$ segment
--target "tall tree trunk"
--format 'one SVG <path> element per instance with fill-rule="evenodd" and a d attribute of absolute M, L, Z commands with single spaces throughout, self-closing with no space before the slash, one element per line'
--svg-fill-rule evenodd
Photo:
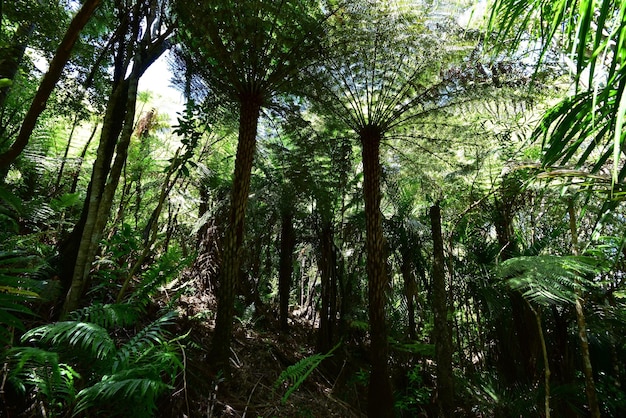
<path fill-rule="evenodd" d="M 519 292 L 509 291 L 508 296 L 510 300 L 511 312 L 500 312 L 500 321 L 511 325 L 498 327 L 496 331 L 499 335 L 499 345 L 495 348 L 500 351 L 498 355 L 498 365 L 508 384 L 516 384 L 522 382 L 534 382 L 537 377 L 537 363 L 541 349 L 540 339 L 535 326 L 535 317 L 524 299 Z M 515 209 L 520 191 L 520 182 L 510 175 L 504 175 L 499 193 L 495 200 L 494 224 L 496 229 L 496 234 L 500 248 L 500 256 L 503 261 L 518 255 L 518 244 L 515 237 L 514 224 Z"/>
<path fill-rule="evenodd" d="M 436 354 L 437 386 L 439 416 L 444 418 L 453 416 L 454 410 L 454 379 L 452 367 L 452 359 L 453 351 L 451 327 L 448 321 L 448 305 L 446 287 L 445 272 L 444 268 L 445 264 L 441 223 L 441 211 L 438 203 L 430 207 L 430 214 L 433 244 L 433 257 L 432 294 L 434 317 L 434 329 Z"/>
<path fill-rule="evenodd" d="M 31 105 L 25 117 L 17 137 L 12 146 L 6 151 L 0 155 L 0 171 L 6 171 L 27 145 L 39 116 L 45 108 L 49 97 L 59 79 L 67 61 L 82 29 L 89 20 L 94 11 L 100 4 L 101 0 L 86 0 L 81 8 L 72 20 L 49 66 L 48 72 L 44 76 Z"/>
<path fill-rule="evenodd" d="M 151 30 L 145 31 L 140 29 L 142 18 L 141 12 L 137 12 L 134 24 L 124 26 L 131 38 L 130 44 L 120 48 L 119 54 L 115 58 L 116 63 L 113 89 L 107 108 L 104 120 L 96 159 L 81 216 L 70 236 L 62 245 L 62 269 L 63 279 L 72 278 L 61 313 L 61 318 L 78 307 L 79 301 L 87 287 L 89 274 L 93 260 L 98 250 L 98 245 L 109 217 L 112 202 L 127 155 L 128 148 L 133 131 L 138 81 L 144 73 L 165 51 L 169 45 L 167 40 L 171 33 L 171 29 L 156 33 Z M 148 20 L 149 26 L 156 17 L 156 9 L 146 10 L 142 13 L 151 13 Z M 134 52 L 132 57 L 125 55 L 130 51 Z M 111 167 L 114 153 L 118 153 Z M 124 80 L 129 68 L 130 72 Z"/>
<path fill-rule="evenodd" d="M 586 327 L 587 329 L 583 306 L 583 300 L 581 295 L 577 294 L 575 303 L 575 307 L 579 337 L 581 346 L 581 351 L 583 363 L 583 369 L 585 377 L 585 389 L 591 416 L 594 418 L 600 418 L 600 411 L 596 391 L 587 334 Z M 578 234 L 576 216 L 573 199 L 568 200 L 568 212 L 572 243 L 572 248 L 574 255 L 578 255 Z"/>
<path fill-rule="evenodd" d="M 124 100 L 126 111 L 122 131 L 118 139 L 117 135 L 105 135 L 106 120 L 103 127 L 103 137 L 109 140 L 101 142 L 92 177 L 92 185 L 87 212 L 74 267 L 70 288 L 67 294 L 61 315 L 62 318 L 79 306 L 80 299 L 86 290 L 92 263 L 97 253 L 100 240 L 108 220 L 113 199 L 126 158 L 130 139 L 132 135 L 138 82 L 138 78 L 132 77 L 119 87 L 125 91 L 127 95 L 121 95 L 118 100 Z M 110 161 L 108 150 L 112 143 L 117 145 L 115 159 L 111 167 L 106 163 Z"/>
<path fill-rule="evenodd" d="M 334 278 L 336 270 L 336 260 L 334 250 L 334 235 L 332 223 L 330 219 L 322 221 L 320 236 L 320 259 L 318 265 L 320 276 L 321 292 L 320 299 L 321 299 L 319 312 L 320 316 L 318 335 L 317 350 L 321 352 L 327 352 L 333 347 L 334 337 L 335 320 L 331 314 L 335 311 L 332 307 L 333 301 L 333 287 L 336 287 Z"/>
<path fill-rule="evenodd" d="M 387 331 L 385 315 L 386 294 L 388 286 L 388 280 L 385 270 L 384 247 L 384 240 L 382 226 L 382 215 L 380 211 L 381 194 L 380 187 L 381 172 L 380 155 L 380 144 L 382 137 L 381 131 L 376 126 L 365 126 L 359 134 L 362 147 L 366 228 L 367 267 L 368 283 L 370 333 L 371 347 L 371 362 L 372 367 L 370 376 L 368 400 L 368 417 L 384 418 L 393 416 L 393 396 L 391 383 L 388 370 L 388 352 Z"/>
<path fill-rule="evenodd" d="M 230 223 L 224 239 L 224 243 L 218 293 L 218 309 L 216 319 L 215 330 L 210 357 L 216 371 L 222 370 L 225 374 L 229 374 L 230 345 L 234 312 L 235 293 L 238 280 L 242 244 L 244 235 L 245 215 L 248 199 L 253 162 L 256 145 L 257 126 L 260 115 L 262 100 L 261 94 L 255 93 L 250 93 L 241 97 L 240 108 L 239 136 L 231 196 Z"/>
<path fill-rule="evenodd" d="M 293 272 L 293 255 L 295 248 L 296 241 L 295 236 L 295 232 L 293 226 L 293 217 L 291 209 L 286 209 L 282 215 L 281 222 L 281 239 L 280 250 L 279 273 L 279 317 L 281 330 L 286 332 L 288 328 L 289 297 Z"/>
<path fill-rule="evenodd" d="M 122 130 L 126 112 L 126 103 L 128 95 L 128 82 L 121 80 L 114 84 L 107 106 L 100 133 L 100 138 L 85 199 L 80 217 L 69 236 L 60 244 L 61 264 L 61 278 L 65 291 L 69 293 L 71 285 L 75 286 L 74 293 L 82 289 L 82 283 L 74 283 L 74 279 L 77 275 L 77 265 L 83 271 L 87 256 L 89 237 L 93 228 L 98 206 L 103 194 L 106 181 L 114 154 L 117 140 Z M 73 299 L 81 296 L 72 295 Z"/>
<path fill-rule="evenodd" d="M 532 311 L 536 318 L 537 329 L 540 337 L 541 346 L 544 365 L 544 404 L 545 418 L 551 418 L 550 395 L 550 379 L 551 373 L 548 354 L 543 329 L 540 310 L 533 308 L 531 304 L 527 301 L 530 310 Z"/>

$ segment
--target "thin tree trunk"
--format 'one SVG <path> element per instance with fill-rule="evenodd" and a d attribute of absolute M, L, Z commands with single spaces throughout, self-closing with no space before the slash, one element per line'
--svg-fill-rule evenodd
<path fill-rule="evenodd" d="M 280 251 L 279 274 L 279 317 L 281 330 L 287 332 L 288 327 L 289 298 L 293 272 L 293 256 L 296 241 L 295 236 L 295 232 L 293 226 L 293 217 L 291 209 L 286 209 L 282 215 L 281 224 L 281 238 Z"/>
<path fill-rule="evenodd" d="M 583 363 L 583 369 L 585 377 L 585 389 L 591 416 L 594 418 L 600 418 L 600 411 L 596 391 L 587 334 L 586 327 L 587 329 L 583 306 L 583 299 L 579 292 L 576 298 L 575 307 L 579 337 L 581 345 L 581 351 Z M 572 248 L 574 255 L 578 255 L 578 234 L 576 216 L 573 199 L 568 200 L 568 209 L 569 221 L 572 243 Z"/>
<path fill-rule="evenodd" d="M 75 193 L 77 188 L 78 182 L 80 177 L 80 173 L 82 168 L 82 164 L 85 158 L 87 152 L 92 141 L 96 134 L 99 123 L 97 121 L 94 124 L 92 131 L 87 141 L 84 146 L 78 159 L 78 164 L 73 174 L 73 178 L 69 193 Z"/>
<path fill-rule="evenodd" d="M 116 299 L 116 303 L 120 303 L 125 294 L 130 282 L 134 276 L 139 270 L 147 257 L 152 250 L 152 247 L 156 241 L 158 236 L 158 220 L 162 212 L 163 206 L 173 187 L 176 183 L 179 177 L 181 164 L 173 164 L 168 171 L 165 179 L 161 188 L 157 205 L 153 211 L 143 233 L 143 250 L 129 271 Z M 176 161 L 180 153 L 180 148 L 176 153 L 172 161 Z M 174 175 L 174 179 L 170 178 Z"/>
<path fill-rule="evenodd" d="M 416 340 L 415 308 L 415 303 L 418 292 L 417 282 L 416 281 L 411 270 L 411 266 L 410 257 L 406 250 L 401 255 L 401 266 L 400 268 L 404 283 L 404 291 L 407 304 L 408 326 L 408 335 L 410 340 Z"/>
<path fill-rule="evenodd" d="M 239 136 L 231 197 L 230 224 L 225 236 L 218 293 L 218 308 L 215 329 L 210 358 L 216 371 L 222 370 L 228 376 L 229 368 L 230 346 L 234 313 L 235 292 L 238 280 L 242 244 L 244 235 L 245 219 L 254 155 L 256 147 L 256 136 L 262 101 L 259 94 L 250 94 L 241 98 L 240 109 Z"/>
<path fill-rule="evenodd" d="M 34 129 L 39 116 L 43 112 L 46 107 L 47 101 L 60 77 L 64 67 L 70 57 L 71 52 L 77 39 L 82 29 L 89 20 L 94 11 L 100 4 L 101 0 L 86 0 L 81 8 L 72 20 L 63 39 L 50 63 L 48 71 L 43 78 L 31 105 L 25 117 L 17 137 L 12 146 L 6 151 L 0 155 L 0 171 L 6 171 L 10 165 L 14 162 L 26 146 Z"/>
<path fill-rule="evenodd" d="M 389 284 L 385 270 L 384 249 L 384 240 L 382 226 L 382 216 L 380 210 L 381 195 L 380 188 L 381 169 L 380 160 L 380 144 L 382 136 L 380 130 L 372 126 L 366 126 L 360 133 L 363 165 L 367 260 L 366 264 L 368 279 L 369 311 L 370 333 L 371 346 L 370 353 L 372 366 L 370 376 L 368 400 L 368 417 L 382 418 L 393 417 L 393 393 L 388 368 L 388 353 L 387 330 L 385 314 L 386 295 Z"/>
<path fill-rule="evenodd" d="M 19 69 L 22 60 L 24 56 L 29 39 L 33 33 L 35 28 L 35 24 L 31 22 L 25 22 L 19 26 L 13 38 L 12 45 L 6 48 L 3 48 L 2 54 L 3 58 L 0 62 L 0 78 L 6 79 L 14 81 Z M 0 109 L 3 109 L 10 90 L 12 86 L 8 86 L 0 89 Z"/>
<path fill-rule="evenodd" d="M 437 385 L 439 416 L 444 418 L 453 416 L 454 410 L 454 379 L 452 367 L 452 358 L 453 352 L 452 335 L 448 318 L 448 307 L 444 266 L 445 264 L 441 223 L 441 211 L 438 203 L 430 208 L 430 214 L 433 244 L 433 257 L 432 294 L 434 317 L 434 328 L 436 355 Z"/>
<path fill-rule="evenodd" d="M 333 250 L 334 242 L 334 236 L 332 224 L 330 220 L 322 221 L 320 235 L 320 253 L 319 268 L 321 286 L 320 297 L 321 301 L 319 310 L 320 318 L 318 332 L 317 350 L 321 352 L 326 352 L 332 348 L 334 336 L 333 334 L 334 326 L 334 320 L 331 313 L 333 310 L 331 307 L 332 303 L 333 285 L 334 282 L 333 277 L 335 273 L 336 263 Z"/>
<path fill-rule="evenodd" d="M 68 139 L 61 162 L 55 185 L 53 192 L 54 194 L 58 194 L 60 189 L 61 182 L 65 166 L 71 145 L 71 144 L 75 130 L 79 122 L 79 118 L 78 113 L 74 116 L 74 120 Z"/>
<path fill-rule="evenodd" d="M 534 309 L 531 304 L 527 301 L 529 307 L 535 316 L 537 325 L 538 332 L 540 337 L 543 358 L 544 364 L 544 382 L 545 392 L 544 399 L 545 417 L 550 418 L 551 414 L 550 401 L 550 380 L 551 372 L 549 364 L 549 359 L 542 325 L 541 316 L 538 310 Z"/>

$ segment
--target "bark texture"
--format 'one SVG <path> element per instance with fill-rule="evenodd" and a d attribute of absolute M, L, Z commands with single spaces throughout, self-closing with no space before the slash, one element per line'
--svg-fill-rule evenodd
<path fill-rule="evenodd" d="M 385 314 L 386 296 L 388 282 L 385 269 L 384 240 L 382 226 L 382 215 L 380 211 L 381 192 L 380 187 L 381 173 L 380 154 L 381 130 L 374 126 L 365 126 L 359 134 L 362 147 L 362 154 L 364 181 L 364 192 L 366 223 L 366 241 L 369 307 L 370 334 L 371 344 L 371 372 L 369 385 L 368 406 L 368 416 L 378 418 L 393 417 L 393 393 L 388 368 L 388 352 L 387 331 Z"/>
<path fill-rule="evenodd" d="M 286 332 L 288 328 L 289 299 L 293 272 L 293 255 L 295 248 L 296 241 L 295 232 L 293 225 L 293 216 L 290 210 L 285 210 L 281 217 L 281 239 L 280 250 L 279 273 L 279 318 L 281 330 Z"/>
<path fill-rule="evenodd" d="M 217 313 L 214 338 L 211 349 L 210 359 L 216 371 L 222 370 L 225 374 L 229 374 L 230 345 L 234 313 L 234 306 L 239 273 L 241 250 L 244 235 L 245 219 L 245 212 L 247 207 L 253 161 L 256 148 L 257 127 L 262 103 L 262 97 L 259 93 L 252 92 L 241 95 L 240 106 L 239 136 L 231 198 L 231 203 L 229 227 L 224 239 L 218 294 L 218 309 Z"/>
<path fill-rule="evenodd" d="M 437 372 L 438 413 L 440 417 L 452 417 L 454 412 L 454 379 L 452 365 L 453 348 L 451 327 L 448 321 L 448 301 L 446 289 L 444 248 L 441 224 L 441 211 L 438 203 L 430 208 L 430 214 L 433 244 L 432 300 L 433 300 L 435 348 Z"/>
<path fill-rule="evenodd" d="M 126 159 L 131 137 L 133 133 L 138 81 L 147 69 L 161 56 L 168 46 L 168 40 L 172 29 L 152 31 L 142 30 L 142 23 L 152 28 L 157 16 L 158 4 L 150 0 L 135 4 L 135 19 L 131 21 L 126 20 L 121 23 L 120 33 L 127 33 L 128 39 L 120 37 L 117 49 L 119 53 L 115 56 L 114 85 L 103 123 L 100 140 L 85 203 L 80 218 L 68 240 L 62 246 L 62 268 L 63 280 L 71 279 L 61 313 L 61 319 L 80 305 L 80 301 L 89 284 L 89 274 L 108 220 L 113 200 Z"/>
<path fill-rule="evenodd" d="M 317 349 L 321 352 L 327 352 L 332 348 L 335 339 L 336 319 L 337 272 L 337 260 L 334 241 L 334 232 L 331 220 L 327 219 L 322 221 L 320 236 L 320 258 L 318 266 L 320 272 L 321 296 L 321 300 L 319 313 L 320 317 L 320 323 L 318 331 L 318 338 Z"/>

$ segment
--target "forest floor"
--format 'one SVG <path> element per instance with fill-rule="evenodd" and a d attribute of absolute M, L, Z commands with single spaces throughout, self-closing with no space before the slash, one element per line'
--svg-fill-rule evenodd
<path fill-rule="evenodd" d="M 323 361 L 285 401 L 281 400 L 289 388 L 289 383 L 275 384 L 282 372 L 299 361 L 315 354 L 316 330 L 307 320 L 294 319 L 290 322 L 289 333 L 279 333 L 277 321 L 271 318 L 248 315 L 236 322 L 231 345 L 231 377 L 225 380 L 211 372 L 208 352 L 213 334 L 214 322 L 211 318 L 216 311 L 215 298 L 208 292 L 196 292 L 192 295 L 182 295 L 178 303 L 180 313 L 178 335 L 190 333 L 182 353 L 186 368 L 178 386 L 170 397 L 162 400 L 159 406 L 159 416 L 178 417 L 359 417 L 365 416 L 367 384 L 366 361 L 353 351 L 349 353 L 340 347 L 333 356 Z"/>

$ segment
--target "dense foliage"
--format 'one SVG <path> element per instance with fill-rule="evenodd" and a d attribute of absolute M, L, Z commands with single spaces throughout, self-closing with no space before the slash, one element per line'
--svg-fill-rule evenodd
<path fill-rule="evenodd" d="M 624 184 L 626 9 L 619 1 L 493 1 L 487 6 L 470 2 L 290 0 L 282 1 L 117 0 L 45 1 L 0 2 L 0 293 L 0 415 L 15 416 L 423 416 L 509 417 L 514 416 L 621 416 L 626 414 L 626 343 L 626 261 L 623 197 Z M 183 100 L 176 112 L 160 98 L 170 82 Z M 151 67 L 166 62 L 172 80 L 148 79 Z"/>

